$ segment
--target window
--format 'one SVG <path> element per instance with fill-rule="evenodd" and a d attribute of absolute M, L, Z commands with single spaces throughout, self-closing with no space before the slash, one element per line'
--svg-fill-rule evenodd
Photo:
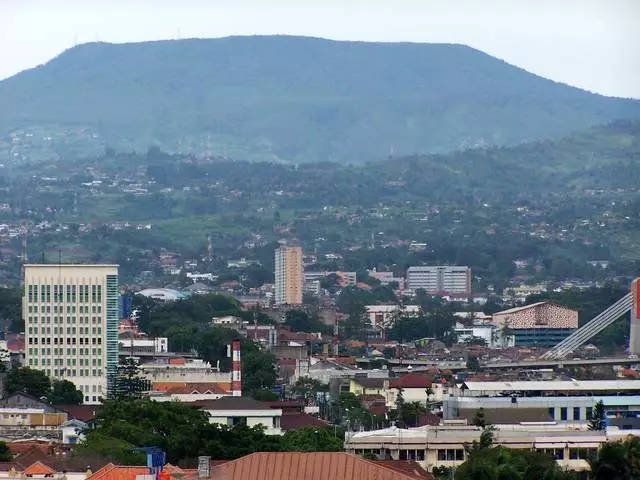
<path fill-rule="evenodd" d="M 573 419 L 576 420 L 580 420 L 580 407 L 574 407 L 573 410 Z"/>
<path fill-rule="evenodd" d="M 587 460 L 597 454 L 597 449 L 593 448 L 571 448 L 569 452 L 569 458 L 572 460 Z"/>
<path fill-rule="evenodd" d="M 555 419 L 555 408 L 553 407 L 549 407 L 548 409 L 549 415 L 551 419 Z"/>
<path fill-rule="evenodd" d="M 592 418 L 592 407 L 587 407 L 586 410 L 586 415 L 585 415 L 587 420 L 591 420 Z"/>
<path fill-rule="evenodd" d="M 550 455 L 556 460 L 560 460 L 564 459 L 564 449 L 562 448 L 551 448 L 549 449 L 544 449 L 544 452 Z"/>
<path fill-rule="evenodd" d="M 247 421 L 247 417 L 229 417 L 228 419 L 228 423 L 230 426 L 239 425 L 246 425 Z"/>
<path fill-rule="evenodd" d="M 438 450 L 438 461 L 464 461 L 464 449 L 445 449 L 447 450 L 441 449 L 443 450 Z"/>
<path fill-rule="evenodd" d="M 560 418 L 562 421 L 566 421 L 567 419 L 567 407 L 561 407 L 560 412 Z"/>

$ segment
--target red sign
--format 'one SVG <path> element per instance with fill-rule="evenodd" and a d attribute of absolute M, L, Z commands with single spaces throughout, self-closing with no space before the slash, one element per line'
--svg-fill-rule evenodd
<path fill-rule="evenodd" d="M 635 308 L 635 317 L 640 320 L 640 278 L 639 278 L 634 281 L 632 289 L 633 297 L 633 304 Z"/>

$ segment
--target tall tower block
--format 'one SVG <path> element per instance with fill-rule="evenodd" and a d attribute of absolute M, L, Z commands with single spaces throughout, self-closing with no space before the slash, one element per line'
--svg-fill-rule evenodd
<path fill-rule="evenodd" d="M 640 355 L 640 278 L 638 278 L 633 281 L 631 286 L 632 304 L 630 316 L 629 350 L 630 354 Z"/>

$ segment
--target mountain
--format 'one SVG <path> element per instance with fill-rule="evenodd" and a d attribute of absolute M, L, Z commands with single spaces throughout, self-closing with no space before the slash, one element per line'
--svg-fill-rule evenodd
<path fill-rule="evenodd" d="M 640 101 L 604 97 L 544 79 L 466 46 L 446 44 L 340 42 L 306 37 L 258 36 L 119 44 L 91 43 L 71 48 L 46 64 L 0 82 L 0 135 L 16 134 L 47 139 L 48 150 L 68 156 L 67 145 L 79 152 L 94 146 L 144 150 L 152 144 L 169 151 L 222 156 L 238 159 L 296 162 L 329 161 L 360 162 L 395 155 L 443 152 L 484 145 L 509 145 L 571 132 L 616 119 L 640 118 Z"/>

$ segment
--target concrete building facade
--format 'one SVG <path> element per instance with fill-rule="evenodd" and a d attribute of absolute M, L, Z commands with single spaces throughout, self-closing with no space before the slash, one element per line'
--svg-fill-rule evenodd
<path fill-rule="evenodd" d="M 467 297 L 471 295 L 471 269 L 466 266 L 412 266 L 407 271 L 407 288 L 415 292 L 417 289 L 424 289 L 427 293 L 432 295 L 455 296 L 465 296 Z"/>
<path fill-rule="evenodd" d="M 276 289 L 275 301 L 276 305 L 298 305 L 302 304 L 303 287 L 304 283 L 303 266 L 303 253 L 301 247 L 282 246 L 275 251 L 275 291 Z"/>
<path fill-rule="evenodd" d="M 71 265 L 49 264 L 41 265 L 29 264 L 24 267 L 24 278 L 23 317 L 25 321 L 26 365 L 32 368 L 44 371 L 51 379 L 70 380 L 83 392 L 85 403 L 98 403 L 101 397 L 107 397 L 117 370 L 118 360 L 119 292 L 118 265 Z"/>

